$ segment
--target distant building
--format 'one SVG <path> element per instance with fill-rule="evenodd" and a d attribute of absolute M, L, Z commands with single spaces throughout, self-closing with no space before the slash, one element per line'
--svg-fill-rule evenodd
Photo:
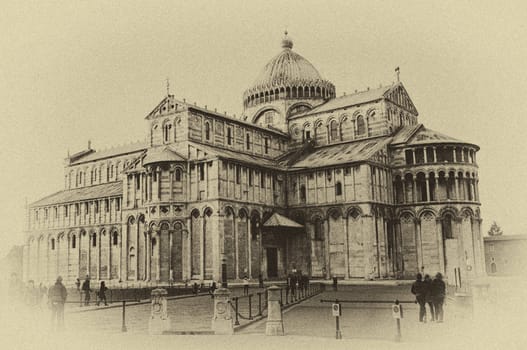
<path fill-rule="evenodd" d="M 490 236 L 484 237 L 485 257 L 486 271 L 489 276 L 525 275 L 527 272 L 527 235 L 508 235 Z"/>
<path fill-rule="evenodd" d="M 20 245 L 14 245 L 10 250 L 6 256 L 0 261 L 0 269 L 1 273 L 4 278 L 9 278 L 14 272 L 19 278 L 23 278 L 23 254 L 24 246 Z"/>
<path fill-rule="evenodd" d="M 100 151 L 88 148 L 65 159 L 64 189 L 31 204 L 28 210 L 28 228 L 25 250 L 25 275 L 36 280 L 53 281 L 58 273 L 70 282 L 89 273 L 93 280 L 148 282 L 220 279 L 222 258 L 226 261 L 228 279 L 239 279 L 247 274 L 249 278 L 282 278 L 295 269 L 316 278 L 413 278 L 417 272 L 445 273 L 450 283 L 454 283 L 454 271 L 460 272 L 463 280 L 484 273 L 483 242 L 481 238 L 478 182 L 477 145 L 455 139 L 429 129 L 418 123 L 418 112 L 401 81 L 376 88 L 337 97 L 334 84 L 322 77 L 312 64 L 293 50 L 293 43 L 287 35 L 282 41 L 281 51 L 265 66 L 254 83 L 243 95 L 243 113 L 237 118 L 178 99 L 169 94 L 146 116 L 146 141 Z"/>

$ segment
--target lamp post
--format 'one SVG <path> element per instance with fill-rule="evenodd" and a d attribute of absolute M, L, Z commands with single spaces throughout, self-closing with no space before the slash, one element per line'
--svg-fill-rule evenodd
<path fill-rule="evenodd" d="M 221 256 L 222 267 L 221 286 L 222 288 L 226 288 L 228 287 L 227 280 L 227 269 L 226 258 L 224 253 L 222 253 Z"/>

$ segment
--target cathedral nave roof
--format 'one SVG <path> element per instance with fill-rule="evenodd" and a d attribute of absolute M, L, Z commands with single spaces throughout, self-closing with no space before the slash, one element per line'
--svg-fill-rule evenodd
<path fill-rule="evenodd" d="M 30 204 L 31 207 L 43 206 L 66 203 L 83 201 L 107 197 L 120 196 L 122 195 L 123 187 L 122 180 L 113 182 L 97 185 L 80 188 L 61 191 L 55 193 Z"/>

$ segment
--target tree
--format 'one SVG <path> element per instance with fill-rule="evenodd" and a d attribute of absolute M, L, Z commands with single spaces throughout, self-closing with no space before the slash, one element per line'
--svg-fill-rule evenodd
<path fill-rule="evenodd" d="M 491 236 L 498 236 L 503 234 L 502 230 L 501 229 L 497 224 L 495 221 L 494 221 L 490 228 L 489 232 L 488 230 L 488 235 Z"/>

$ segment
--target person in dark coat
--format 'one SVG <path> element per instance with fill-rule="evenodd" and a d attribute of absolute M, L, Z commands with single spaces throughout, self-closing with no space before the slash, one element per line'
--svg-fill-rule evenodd
<path fill-rule="evenodd" d="M 426 301 L 426 294 L 427 290 L 425 282 L 422 279 L 421 273 L 416 274 L 416 281 L 412 285 L 411 289 L 411 293 L 415 295 L 416 301 L 420 306 L 419 317 L 419 322 L 426 322 L 426 307 L 425 309 Z"/>
<path fill-rule="evenodd" d="M 81 288 L 85 295 L 84 304 L 86 306 L 88 306 L 90 301 L 90 294 L 91 290 L 90 283 L 90 279 L 88 275 L 87 275 L 85 280 L 82 285 L 82 288 Z"/>
<path fill-rule="evenodd" d="M 264 283 L 262 274 L 260 273 L 258 277 L 259 284 L 259 288 L 264 288 Z"/>
<path fill-rule="evenodd" d="M 435 277 L 431 284 L 431 298 L 434 305 L 436 320 L 438 322 L 443 322 L 443 305 L 446 293 L 446 287 L 443 278 L 442 274 L 438 272 Z"/>
<path fill-rule="evenodd" d="M 197 283 L 195 282 L 194 281 L 192 288 L 192 293 L 195 295 L 197 295 L 199 291 L 199 287 Z"/>
<path fill-rule="evenodd" d="M 209 290 L 209 292 L 211 296 L 212 299 L 214 299 L 214 293 L 217 288 L 216 282 L 214 281 L 213 281 Z"/>
<path fill-rule="evenodd" d="M 425 300 L 429 307 L 431 316 L 430 319 L 432 322 L 435 321 L 435 312 L 433 303 L 432 298 L 431 289 L 432 285 L 432 280 L 430 276 L 431 275 L 426 274 L 424 278 L 424 280 L 426 287 L 426 293 Z"/>
<path fill-rule="evenodd" d="M 61 329 L 64 324 L 64 305 L 66 301 L 67 297 L 67 291 L 62 282 L 62 277 L 58 276 L 55 284 L 49 289 L 48 294 L 48 300 L 50 304 L 52 313 L 51 323 L 52 329 Z"/>
<path fill-rule="evenodd" d="M 100 288 L 98 294 L 98 296 L 99 298 L 97 302 L 97 306 L 99 306 L 100 302 L 104 301 L 104 305 L 107 306 L 106 291 L 109 289 L 105 286 L 105 282 L 103 281 L 101 281 Z"/>

